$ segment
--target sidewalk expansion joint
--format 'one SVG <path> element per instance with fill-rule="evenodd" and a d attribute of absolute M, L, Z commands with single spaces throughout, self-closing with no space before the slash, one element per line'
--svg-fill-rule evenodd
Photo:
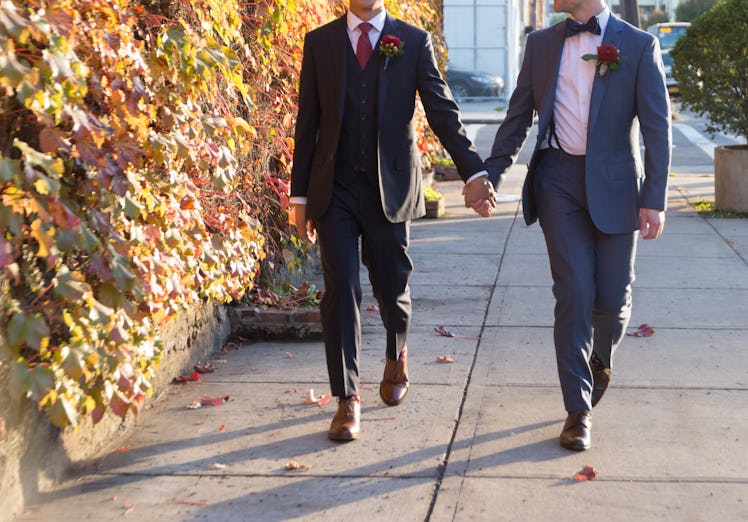
<path fill-rule="evenodd" d="M 441 487 L 460 425 L 466 403 L 468 392 L 479 354 L 483 335 L 487 326 L 488 315 L 491 301 L 494 296 L 505 258 L 506 249 L 513 230 L 517 222 L 520 208 L 516 208 L 514 213 L 514 217 L 510 226 L 503 246 L 495 276 L 480 328 L 475 350 L 465 382 L 462 392 L 462 396 L 452 431 L 451 436 L 442 460 L 438 467 L 438 476 L 435 482 L 433 493 L 426 515 L 425 520 L 429 521 L 434 511 Z"/>

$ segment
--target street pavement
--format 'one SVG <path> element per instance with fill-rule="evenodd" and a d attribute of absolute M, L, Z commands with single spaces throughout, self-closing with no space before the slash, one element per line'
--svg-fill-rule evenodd
<path fill-rule="evenodd" d="M 202 382 L 171 386 L 142 417 L 130 438 L 112 442 L 112 452 L 32 506 L 17 520 L 140 520 L 185 521 L 367 520 L 500 521 L 632 520 L 733 521 L 748 519 L 748 219 L 700 218 L 688 202 L 714 197 L 711 172 L 676 173 L 670 177 L 669 210 L 663 238 L 639 243 L 630 332 L 644 322 L 655 328 L 651 337 L 626 337 L 617 354 L 611 387 L 593 413 L 592 448 L 579 454 L 559 447 L 558 438 L 565 416 L 556 370 L 552 338 L 553 301 L 547 258 L 539 226 L 524 226 L 518 200 L 525 166 L 514 167 L 502 191 L 503 199 L 492 218 L 480 219 L 461 204 L 461 182 L 435 183 L 447 200 L 447 216 L 413 222 L 411 254 L 416 268 L 412 279 L 413 319 L 409 347 L 411 392 L 401 407 L 386 407 L 376 391 L 384 363 L 384 335 L 370 288 L 364 285 L 362 355 L 362 439 L 346 444 L 330 442 L 325 435 L 337 405 L 305 405 L 308 389 L 319 395 L 329 391 L 321 341 L 270 342 L 242 341 L 237 349 L 215 355 L 216 373 L 204 374 Z M 225 405 L 186 409 L 199 396 L 230 396 Z M 597 472 L 597 480 L 582 482 L 572 477 L 587 464 Z M 491 139 L 473 131 L 480 152 L 485 155 Z M 307 469 L 286 470 L 290 460 Z M 435 362 L 448 354 L 454 363 Z M 455 336 L 438 335 L 438 326 Z"/>

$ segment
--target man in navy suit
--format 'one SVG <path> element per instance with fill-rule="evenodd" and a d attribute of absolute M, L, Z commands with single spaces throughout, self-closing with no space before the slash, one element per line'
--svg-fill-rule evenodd
<path fill-rule="evenodd" d="M 659 45 L 654 37 L 617 18 L 601 0 L 554 0 L 554 10 L 571 14 L 565 22 L 529 34 L 521 71 L 504 120 L 496 135 L 490 158 L 486 160 L 489 177 L 497 188 L 527 138 L 535 112 L 538 116 L 538 137 L 523 188 L 523 212 L 528 225 L 538 219 L 545 237 L 551 267 L 555 305 L 554 338 L 558 370 L 567 417 L 559 443 L 571 450 L 586 450 L 591 444 L 591 410 L 601 398 L 611 378 L 614 351 L 624 335 L 630 316 L 637 228 L 643 239 L 655 239 L 662 233 L 671 150 L 670 108 Z M 640 130 L 645 144 L 644 159 L 640 155 L 639 138 Z"/>
<path fill-rule="evenodd" d="M 328 434 L 331 440 L 348 441 L 360 435 L 359 358 L 361 337 L 360 320 L 359 244 L 387 334 L 385 371 L 380 385 L 380 396 L 387 405 L 398 405 L 408 392 L 407 337 L 411 314 L 411 301 L 408 283 L 413 267 L 408 253 L 410 220 L 425 215 L 420 159 L 413 122 L 417 92 L 421 98 L 430 126 L 450 154 L 466 184 L 466 201 L 482 215 L 489 216 L 494 204 L 492 185 L 486 178 L 483 163 L 466 136 L 457 107 L 437 69 L 430 37 L 426 32 L 386 14 L 383 0 L 350 0 L 348 14 L 306 34 L 299 89 L 298 114 L 291 185 L 292 220 L 301 237 L 311 238 L 316 229 L 326 286 L 321 308 L 328 371 L 333 395 L 338 397 L 339 405 Z"/>

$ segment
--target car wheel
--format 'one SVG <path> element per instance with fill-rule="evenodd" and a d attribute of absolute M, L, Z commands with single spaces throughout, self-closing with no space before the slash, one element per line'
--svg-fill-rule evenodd
<path fill-rule="evenodd" d="M 464 98 L 469 96 L 469 91 L 468 87 L 465 83 L 461 82 L 455 82 L 450 85 L 450 89 L 454 98 Z"/>

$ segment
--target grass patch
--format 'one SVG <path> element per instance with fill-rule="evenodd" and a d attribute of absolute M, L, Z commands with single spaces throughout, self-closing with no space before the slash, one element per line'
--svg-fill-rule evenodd
<path fill-rule="evenodd" d="M 693 209 L 701 216 L 707 218 L 725 218 L 744 219 L 748 218 L 748 213 L 744 213 L 721 210 L 716 207 L 714 201 L 704 199 L 700 199 L 690 203 Z"/>

